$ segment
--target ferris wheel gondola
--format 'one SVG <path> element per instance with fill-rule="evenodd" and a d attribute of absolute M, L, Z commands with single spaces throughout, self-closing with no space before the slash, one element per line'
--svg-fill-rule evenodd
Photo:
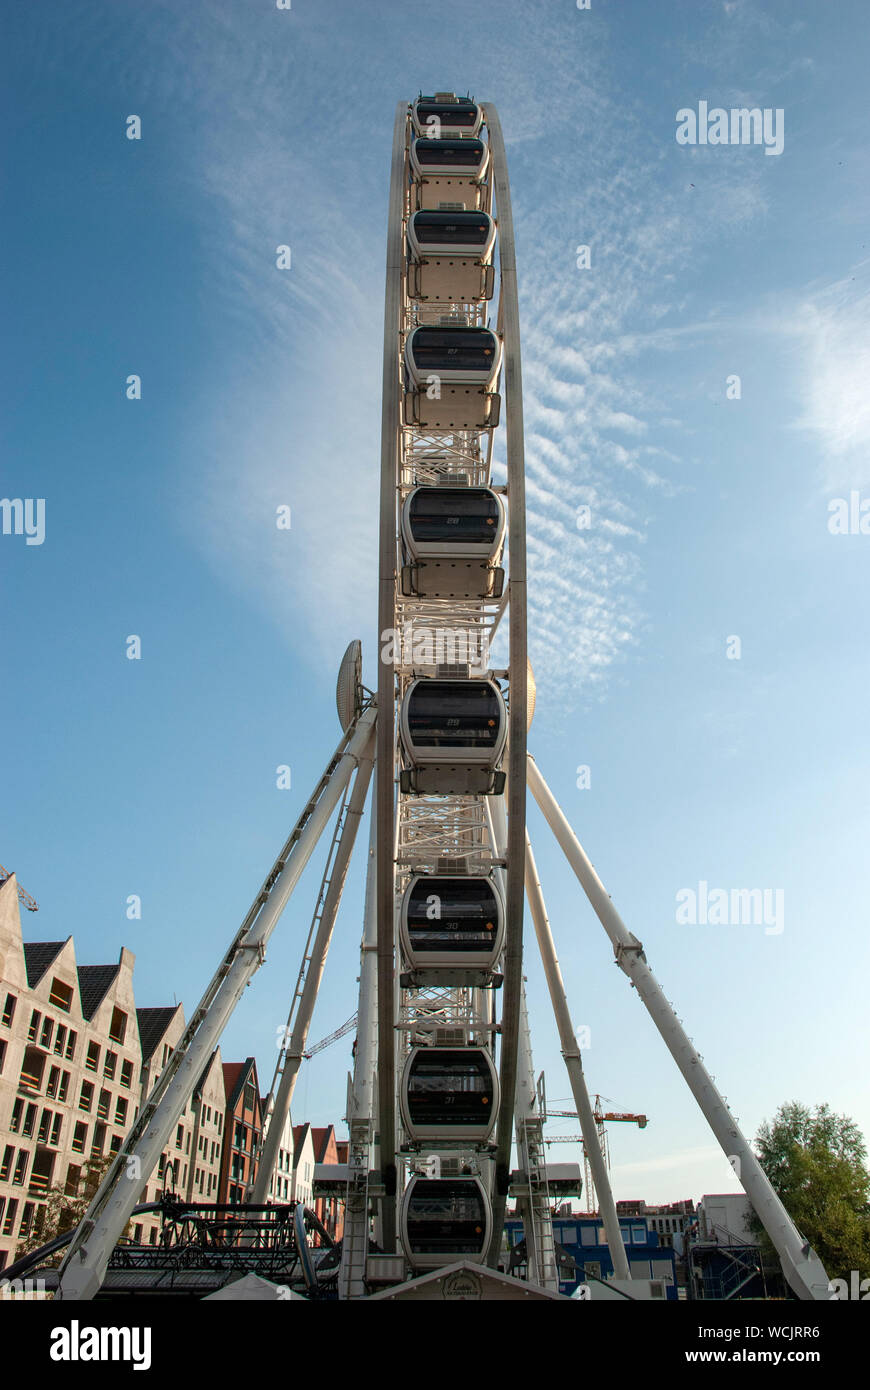
<path fill-rule="evenodd" d="M 499 336 L 490 329 L 478 326 L 441 324 L 417 326 L 407 337 L 404 352 L 406 387 L 404 403 L 405 424 L 429 431 L 456 431 L 494 428 L 499 419 L 500 399 L 495 389 L 502 358 L 502 344 Z"/>
<path fill-rule="evenodd" d="M 414 131 L 418 135 L 431 138 L 448 137 L 476 137 L 483 123 L 483 111 L 471 98 L 460 98 L 452 93 L 435 93 L 433 97 L 420 95 L 411 108 L 411 118 Z"/>
<path fill-rule="evenodd" d="M 469 875 L 451 877 L 431 874 L 418 874 L 411 878 L 404 893 L 400 909 L 400 933 L 403 955 L 416 982 L 426 981 L 435 985 L 496 983 L 493 976 L 504 943 L 504 905 L 500 888 L 493 876 Z"/>
<path fill-rule="evenodd" d="M 485 1255 L 491 1228 L 491 1211 L 489 1199 L 480 1179 L 471 1175 L 444 1180 L 413 1176 L 405 1189 L 401 1211 L 401 1239 L 408 1261 L 417 1269 L 433 1269 L 462 1260 L 480 1264 Z"/>
<path fill-rule="evenodd" d="M 424 210 L 415 213 L 408 221 L 408 292 L 412 299 L 434 303 L 472 303 L 490 299 L 493 295 L 495 275 L 492 259 L 496 236 L 496 224 L 488 212 Z"/>
<path fill-rule="evenodd" d="M 482 190 L 489 166 L 489 146 L 479 138 L 453 139 L 433 139 L 418 137 L 411 142 L 409 161 L 416 209 L 451 210 L 475 210 L 481 208 Z"/>
<path fill-rule="evenodd" d="M 507 737 L 507 715 L 503 696 L 494 681 L 477 679 L 454 680 L 417 678 L 409 686 L 402 703 L 400 720 L 401 742 L 406 765 L 401 774 L 401 790 L 416 794 L 484 795 L 501 794 L 506 776 L 499 769 Z"/>
<path fill-rule="evenodd" d="M 504 572 L 500 567 L 506 532 L 506 511 L 502 497 L 490 488 L 420 486 L 411 491 L 403 504 L 401 522 L 404 563 L 401 574 L 402 595 L 432 598 L 498 598 L 502 591 Z"/>
<path fill-rule="evenodd" d="M 456 1139 L 482 1143 L 490 1136 L 498 1112 L 499 1093 L 496 1069 L 490 1053 L 483 1047 L 457 1047 L 423 1046 L 413 1048 L 406 1061 L 402 1085 L 402 1118 L 411 1142 L 437 1143 Z"/>

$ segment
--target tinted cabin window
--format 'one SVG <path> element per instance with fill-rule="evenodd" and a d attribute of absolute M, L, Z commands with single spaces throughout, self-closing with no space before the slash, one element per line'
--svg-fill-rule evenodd
<path fill-rule="evenodd" d="M 490 541 L 497 534 L 499 511 L 495 497 L 484 489 L 433 488 L 417 490 L 410 504 L 409 515 L 411 531 L 416 541 L 427 542 L 457 541 L 470 543 Z"/>
<path fill-rule="evenodd" d="M 493 1096 L 492 1075 L 482 1052 L 456 1051 L 438 1048 L 420 1051 L 414 1061 L 408 1083 L 408 1106 L 411 1120 L 417 1125 L 473 1126 L 487 1123 L 492 1112 Z"/>
<path fill-rule="evenodd" d="M 427 166 L 452 167 L 476 172 L 482 163 L 484 155 L 484 146 L 482 141 L 474 139 L 440 140 L 421 137 L 415 140 L 414 148 L 417 161 L 423 169 Z"/>
<path fill-rule="evenodd" d="M 496 355 L 496 341 L 492 332 L 470 328 L 437 329 L 433 328 L 423 328 L 415 331 L 412 344 L 412 349 L 415 365 L 421 372 L 456 371 L 462 370 L 481 372 L 492 369 Z"/>
<path fill-rule="evenodd" d="M 473 128 L 477 118 L 477 106 L 473 103 L 455 103 L 427 102 L 419 101 L 416 107 L 417 119 L 420 124 L 425 126 L 428 118 L 433 115 L 439 118 L 443 124 L 451 128 L 460 129 L 469 129 Z"/>
<path fill-rule="evenodd" d="M 418 747 L 443 747 L 450 750 L 465 747 L 483 748 L 495 746 L 500 730 L 500 710 L 494 688 L 487 682 L 445 682 L 432 680 L 420 683 L 409 698 L 408 722 L 412 743 Z"/>
<path fill-rule="evenodd" d="M 489 234 L 489 222 L 487 218 L 475 213 L 425 211 L 414 214 L 414 232 L 420 244 L 426 246 L 436 244 L 484 245 Z"/>
<path fill-rule="evenodd" d="M 407 1229 L 412 1250 L 420 1254 L 480 1253 L 485 1232 L 485 1215 L 483 1199 L 478 1188 L 473 1183 L 453 1183 L 442 1181 L 424 1181 L 416 1182 L 407 1213 Z"/>
<path fill-rule="evenodd" d="M 439 879 L 420 879 L 410 895 L 407 914 L 409 937 L 414 949 L 421 951 L 475 951 L 488 950 L 495 938 L 498 923 L 495 898 L 490 887 L 485 881 Z M 437 910 L 437 918 L 426 915 Z"/>

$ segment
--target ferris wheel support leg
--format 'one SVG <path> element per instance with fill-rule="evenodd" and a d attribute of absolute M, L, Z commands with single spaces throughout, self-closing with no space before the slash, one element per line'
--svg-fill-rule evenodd
<path fill-rule="evenodd" d="M 378 1030 L 378 935 L 376 876 L 377 856 L 377 791 L 376 787 L 373 792 L 365 897 L 364 924 L 361 945 L 359 1003 L 353 1077 L 349 1093 L 347 1121 L 349 1133 L 348 1155 L 350 1172 L 348 1185 L 338 1286 L 340 1300 L 364 1297 L 369 1238 L 369 1207 L 368 1184 L 376 1115 L 376 1070 Z"/>
<path fill-rule="evenodd" d="M 353 789 L 347 805 L 346 817 L 333 864 L 331 876 L 314 942 L 291 1037 L 288 1043 L 283 1071 L 261 1151 L 250 1201 L 255 1205 L 265 1205 L 279 1153 L 283 1129 L 290 1107 L 326 962 L 350 860 L 364 809 L 373 767 L 375 735 L 373 731 L 364 751 L 360 754 Z"/>
<path fill-rule="evenodd" d="M 645 1005 L 766 1230 L 779 1255 L 785 1277 L 795 1293 L 803 1300 L 830 1300 L 829 1280 L 819 1257 L 799 1233 L 711 1077 L 647 963 L 641 942 L 628 930 L 532 758 L 528 760 L 528 785 L 613 945 L 617 963 L 626 974 Z"/>
<path fill-rule="evenodd" d="M 581 1127 L 585 1152 L 592 1172 L 607 1240 L 616 1278 L 624 1280 L 632 1278 L 608 1173 L 601 1147 L 583 1071 L 581 1055 L 569 1009 L 562 975 L 530 840 L 526 835 L 526 890 L 551 1001 L 559 1032 L 561 1048 Z"/>
<path fill-rule="evenodd" d="M 317 789 L 303 814 L 304 822 L 285 847 L 246 919 L 245 929 L 237 935 L 156 1085 L 87 1210 L 61 1268 L 57 1298 L 91 1300 L 100 1289 L 111 1255 L 138 1200 L 143 1184 L 149 1181 L 165 1145 L 247 984 L 264 960 L 265 947 L 359 759 L 370 742 L 375 715 L 374 706 L 363 713 L 352 735 L 346 735 Z"/>

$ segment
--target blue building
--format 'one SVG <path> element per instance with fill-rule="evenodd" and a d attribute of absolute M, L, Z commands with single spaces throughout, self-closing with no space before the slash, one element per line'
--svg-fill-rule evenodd
<path fill-rule="evenodd" d="M 606 1280 L 614 1272 L 601 1217 L 565 1214 L 553 1217 L 553 1230 L 560 1262 L 560 1292 L 569 1295 L 590 1276 Z M 645 1215 L 620 1219 L 620 1227 L 633 1278 L 665 1280 L 667 1300 L 677 1301 L 677 1287 L 674 1249 L 660 1246 L 658 1233 L 651 1229 Z M 514 1273 L 524 1274 L 523 1226 L 519 1218 L 509 1217 L 504 1224 L 511 1251 L 516 1251 Z M 574 1271 L 570 1274 L 568 1266 L 571 1259 L 574 1263 Z"/>

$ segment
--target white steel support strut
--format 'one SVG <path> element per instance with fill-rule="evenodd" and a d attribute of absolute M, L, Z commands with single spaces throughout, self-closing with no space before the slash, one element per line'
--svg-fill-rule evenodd
<path fill-rule="evenodd" d="M 548 987 L 560 1038 L 561 1049 L 581 1126 L 584 1148 L 594 1179 L 607 1240 L 616 1278 L 624 1280 L 632 1278 L 625 1249 L 615 1203 L 584 1077 L 580 1050 L 571 1018 L 561 972 L 531 844 L 527 834 L 526 841 L 526 890 Z"/>
<path fill-rule="evenodd" d="M 285 1052 L 283 1070 L 259 1158 L 257 1174 L 249 1201 L 255 1205 L 264 1205 L 268 1199 L 269 1187 L 277 1160 L 284 1126 L 290 1107 L 324 970 L 348 868 L 369 787 L 374 759 L 374 731 L 359 758 L 358 767 L 331 873 L 322 913 L 311 952 L 296 1016 L 289 1040 L 284 1043 Z"/>
<path fill-rule="evenodd" d="M 532 758 L 528 759 L 528 783 L 532 792 L 613 945 L 616 961 L 638 992 L 722 1148 L 735 1170 L 743 1187 L 779 1255 L 785 1277 L 797 1296 L 804 1300 L 830 1300 L 829 1280 L 819 1257 L 799 1233 L 685 1031 L 647 963 L 641 942 L 628 930 Z"/>
<path fill-rule="evenodd" d="M 265 946 L 350 777 L 371 741 L 376 709 L 371 705 L 345 734 L 207 990 L 83 1218 L 60 1270 L 59 1298 L 90 1299 L 98 1292 L 113 1250 L 166 1143 L 247 984 L 264 960 Z"/>

